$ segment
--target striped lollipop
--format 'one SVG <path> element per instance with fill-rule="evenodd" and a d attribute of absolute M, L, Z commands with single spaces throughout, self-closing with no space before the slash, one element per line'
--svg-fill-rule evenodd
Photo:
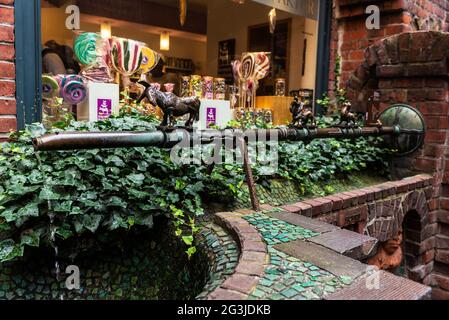
<path fill-rule="evenodd" d="M 142 59 L 142 46 L 139 42 L 132 40 L 117 38 L 113 40 L 112 49 L 112 64 L 115 70 L 125 77 L 129 77 L 138 71 L 141 65 Z"/>
<path fill-rule="evenodd" d="M 240 80 L 241 77 L 240 72 L 240 68 L 241 64 L 239 60 L 236 60 L 231 63 L 233 75 L 234 81 L 237 84 Z"/>
<path fill-rule="evenodd" d="M 77 57 L 82 64 L 87 65 L 94 63 L 98 56 L 97 49 L 97 41 L 102 38 L 98 34 L 94 33 L 83 33 L 76 38 L 74 45 L 74 50 Z"/>

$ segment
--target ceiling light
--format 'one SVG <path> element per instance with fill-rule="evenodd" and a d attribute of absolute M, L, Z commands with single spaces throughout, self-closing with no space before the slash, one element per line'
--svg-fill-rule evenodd
<path fill-rule="evenodd" d="M 170 49 L 170 36 L 168 32 L 162 32 L 160 36 L 160 50 L 163 51 L 169 51 Z"/>

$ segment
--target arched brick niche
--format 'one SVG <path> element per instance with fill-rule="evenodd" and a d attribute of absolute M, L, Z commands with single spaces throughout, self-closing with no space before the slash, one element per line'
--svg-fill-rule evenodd
<path fill-rule="evenodd" d="M 375 91 L 379 93 L 380 102 L 373 112 L 378 113 L 395 103 L 405 103 L 417 108 L 423 113 L 426 122 L 427 132 L 424 147 L 411 156 L 393 161 L 393 167 L 398 175 L 408 174 L 412 171 L 424 172 L 434 175 L 432 197 L 428 203 L 430 213 L 427 218 L 430 224 L 438 224 L 433 242 L 434 251 L 428 255 L 434 255 L 433 270 L 438 270 L 436 276 L 428 281 L 441 288 L 433 291 L 441 298 L 449 299 L 449 277 L 441 278 L 442 273 L 449 275 L 449 235 L 443 231 L 448 229 L 449 221 L 449 91 L 449 33 L 436 31 L 425 31 L 421 32 L 410 32 L 392 36 L 379 41 L 367 48 L 364 53 L 364 59 L 354 70 L 346 84 L 348 96 L 357 110 L 366 111 L 368 99 Z M 420 211 L 415 210 L 421 215 Z"/>
<path fill-rule="evenodd" d="M 406 193 L 393 195 L 386 199 L 368 204 L 368 217 L 364 233 L 372 237 L 376 238 L 382 243 L 392 239 L 396 239 L 400 233 L 402 233 L 403 243 L 403 251 L 407 276 L 412 280 L 428 284 L 431 282 L 431 273 L 433 269 L 435 234 L 436 225 L 429 222 L 429 214 L 428 201 L 430 198 L 430 189 L 418 189 Z"/>
<path fill-rule="evenodd" d="M 417 211 L 413 210 L 407 212 L 404 218 L 402 226 L 403 234 L 403 244 L 404 264 L 407 275 L 410 278 L 414 276 L 413 271 L 415 268 L 420 266 L 420 249 L 422 241 L 422 230 L 421 217 Z"/>

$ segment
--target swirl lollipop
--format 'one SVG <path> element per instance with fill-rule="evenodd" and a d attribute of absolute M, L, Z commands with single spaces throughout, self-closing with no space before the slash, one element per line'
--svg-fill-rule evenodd
<path fill-rule="evenodd" d="M 83 33 L 76 38 L 74 45 L 74 50 L 77 57 L 82 64 L 87 65 L 91 64 L 95 62 L 98 56 L 97 49 L 97 41 L 101 38 L 98 34 L 94 33 Z"/>
<path fill-rule="evenodd" d="M 255 70 L 256 61 L 255 57 L 253 53 L 245 53 L 242 57 L 241 63 L 240 66 L 240 73 L 241 77 L 243 80 L 247 80 L 253 77 Z"/>
<path fill-rule="evenodd" d="M 58 95 L 60 88 L 60 86 L 56 78 L 49 75 L 43 75 L 42 78 L 42 94 L 44 99 L 50 99 Z"/>
<path fill-rule="evenodd" d="M 65 102 L 71 104 L 78 104 L 82 102 L 86 98 L 87 94 L 87 89 L 82 78 L 76 75 L 69 75 L 62 80 L 61 85 L 61 95 Z"/>
<path fill-rule="evenodd" d="M 140 67 L 141 70 L 143 74 L 149 73 L 149 72 L 155 68 L 158 63 L 160 59 L 160 55 L 158 53 L 147 47 L 143 47 L 142 50 L 142 61 Z"/>
<path fill-rule="evenodd" d="M 125 77 L 129 77 L 138 71 L 141 65 L 142 59 L 142 47 L 140 43 L 136 41 L 132 40 L 124 39 L 114 39 L 112 47 L 112 63 L 115 70 Z"/>

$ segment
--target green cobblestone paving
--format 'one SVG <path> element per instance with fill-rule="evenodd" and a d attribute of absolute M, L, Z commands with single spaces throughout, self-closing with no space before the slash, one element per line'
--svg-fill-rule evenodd
<path fill-rule="evenodd" d="M 273 245 L 299 240 L 303 240 L 320 235 L 319 233 L 267 216 L 266 212 L 262 212 L 242 217 L 257 229 L 263 237 L 268 246 L 268 251 L 270 259 L 269 265 L 265 268 L 265 274 L 249 298 L 251 300 L 317 300 L 321 299 L 326 295 L 336 291 L 351 283 L 352 279 L 345 277 L 338 277 L 310 263 L 298 259 L 275 249 Z"/>

